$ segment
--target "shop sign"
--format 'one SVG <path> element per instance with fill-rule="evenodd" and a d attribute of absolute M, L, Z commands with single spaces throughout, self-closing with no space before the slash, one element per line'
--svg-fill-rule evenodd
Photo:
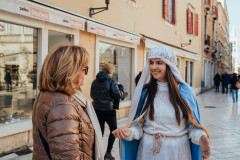
<path fill-rule="evenodd" d="M 28 2 L 25 2 L 21 0 L 1 0 L 0 10 L 4 10 L 10 12 L 22 15 L 36 19 L 53 23 L 61 25 L 82 30 L 84 30 L 85 24 L 85 19 L 74 16 L 57 11 L 43 6 Z"/>
<path fill-rule="evenodd" d="M 138 36 L 133 35 L 116 29 L 112 28 L 96 23 L 88 21 L 87 24 L 87 30 L 88 32 L 103 36 L 105 36 L 111 38 L 128 42 L 136 44 L 139 44 L 140 42 L 140 37 Z"/>
<path fill-rule="evenodd" d="M 4 31 L 5 30 L 5 26 L 1 24 L 0 25 L 0 31 Z"/>

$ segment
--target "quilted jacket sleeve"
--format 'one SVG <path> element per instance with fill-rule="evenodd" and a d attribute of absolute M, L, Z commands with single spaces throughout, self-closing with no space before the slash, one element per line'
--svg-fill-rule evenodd
<path fill-rule="evenodd" d="M 50 151 L 52 159 L 54 160 L 65 159 L 80 159 L 80 152 L 79 147 L 80 149 L 79 143 L 80 145 L 79 139 L 80 141 L 79 132 L 79 122 L 80 116 L 77 111 L 73 104 L 69 104 L 65 103 L 67 104 L 58 104 L 53 107 L 49 112 L 48 114 L 46 128 L 47 126 L 47 137 Z"/>

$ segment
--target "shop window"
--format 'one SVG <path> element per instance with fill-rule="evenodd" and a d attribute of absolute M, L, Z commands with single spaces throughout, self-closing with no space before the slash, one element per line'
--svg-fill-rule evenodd
<path fill-rule="evenodd" d="M 1 45 L 0 52 L 0 125 L 7 124 L 11 122 L 19 121 L 25 119 L 30 119 L 32 114 L 32 107 L 36 96 L 37 82 L 37 29 L 3 22 L 0 21 L 0 25 L 4 26 L 4 30 L 0 32 Z"/>
<path fill-rule="evenodd" d="M 189 61 L 186 61 L 185 64 L 185 82 L 188 83 L 192 88 L 194 85 L 194 63 Z"/>
<path fill-rule="evenodd" d="M 181 59 L 177 58 L 177 67 L 180 71 L 180 60 Z"/>
<path fill-rule="evenodd" d="M 57 46 L 61 45 L 72 44 L 73 44 L 73 37 L 74 39 L 73 35 L 59 32 L 53 31 L 49 31 L 48 34 L 48 51 L 49 51 Z"/>
<path fill-rule="evenodd" d="M 186 61 L 185 66 L 185 82 L 188 83 L 189 81 L 189 76 L 188 78 L 189 70 L 188 72 L 189 69 L 189 65 L 188 67 L 189 62 L 187 61 Z"/>
<path fill-rule="evenodd" d="M 149 52 L 148 50 L 146 53 L 146 64 L 148 62 Z"/>
<path fill-rule="evenodd" d="M 176 24 L 176 9 L 175 4 L 176 6 L 175 0 L 163 0 L 163 18 L 167 21 L 172 24 Z"/>
<path fill-rule="evenodd" d="M 190 62 L 190 84 L 188 84 L 192 87 L 194 84 L 194 63 L 192 62 Z"/>
<path fill-rule="evenodd" d="M 106 63 L 111 63 L 115 65 L 116 70 L 112 77 L 115 81 L 121 83 L 124 87 L 124 89 L 127 93 L 128 91 L 128 97 L 125 98 L 125 100 L 130 100 L 131 94 L 131 86 L 132 64 L 132 59 L 131 48 L 128 48 L 120 46 L 100 42 L 99 61 L 99 68 L 100 72 L 102 70 L 102 66 Z"/>

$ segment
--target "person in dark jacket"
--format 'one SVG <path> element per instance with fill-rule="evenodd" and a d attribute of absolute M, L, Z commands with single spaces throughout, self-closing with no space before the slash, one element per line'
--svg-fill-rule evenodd
<path fill-rule="evenodd" d="M 226 73 L 221 76 L 222 86 L 222 91 L 223 95 L 225 92 L 227 95 L 228 91 L 228 86 L 230 79 L 230 75 L 226 72 L 224 72 Z"/>
<path fill-rule="evenodd" d="M 10 92 L 13 90 L 12 89 L 12 78 L 10 73 L 10 69 L 7 69 L 7 71 L 4 78 L 5 81 L 7 86 L 7 92 L 11 91 Z"/>
<path fill-rule="evenodd" d="M 139 81 L 141 77 L 142 71 L 140 71 L 136 77 L 135 80 L 136 87 L 138 83 L 138 81 Z"/>
<path fill-rule="evenodd" d="M 236 83 L 238 82 L 238 78 L 236 73 L 233 73 L 233 75 L 231 79 L 230 80 L 232 95 L 233 103 L 238 101 L 238 89 L 240 89 L 236 87 Z M 236 93 L 236 100 L 234 94 Z"/>
<path fill-rule="evenodd" d="M 216 92 L 219 92 L 219 88 L 221 80 L 220 75 L 217 73 L 214 78 L 214 82 L 216 90 Z"/>
<path fill-rule="evenodd" d="M 114 108 L 114 101 L 123 98 L 123 93 L 118 87 L 118 86 L 115 81 L 111 78 L 114 72 L 115 72 L 115 68 L 113 64 L 109 63 L 108 63 L 103 66 L 102 71 L 97 74 L 96 78 L 93 82 L 91 88 L 91 97 L 93 100 L 93 105 L 99 121 L 102 133 L 103 136 L 104 134 L 105 121 L 107 123 L 110 129 L 110 134 L 109 136 L 107 150 L 105 156 L 105 160 L 112 160 L 116 159 L 111 155 L 111 150 L 112 150 L 115 139 L 114 135 L 112 133 L 116 128 L 117 130 L 116 110 Z"/>
<path fill-rule="evenodd" d="M 117 85 L 120 91 L 123 92 L 123 97 L 120 99 L 116 99 L 114 100 L 113 109 L 119 110 L 117 109 L 119 109 L 120 101 L 120 100 L 124 100 L 128 95 L 128 93 L 126 92 L 124 92 L 124 88 L 123 85 L 118 82 L 116 82 Z"/>

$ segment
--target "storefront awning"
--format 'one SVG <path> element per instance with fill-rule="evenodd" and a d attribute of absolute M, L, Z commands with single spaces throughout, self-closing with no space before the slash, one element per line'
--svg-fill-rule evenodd
<path fill-rule="evenodd" d="M 151 40 L 147 38 L 144 38 L 145 46 L 145 47 L 150 49 L 157 46 L 162 45 L 162 46 L 166 46 L 172 49 L 175 54 L 180 57 L 184 57 L 186 58 L 195 60 L 200 61 L 201 57 L 200 55 L 196 54 L 186 51 L 176 48 L 169 46 L 165 44 L 160 43 L 156 41 Z"/>
<path fill-rule="evenodd" d="M 14 13 L 32 18 L 40 20 L 57 24 L 69 27 L 74 28 L 81 30 L 84 30 L 85 26 L 85 19 L 72 15 L 55 10 L 35 3 L 27 2 L 29 1 L 17 0 L 1 0 L 0 10 L 3 10 L 9 12 Z"/>
<path fill-rule="evenodd" d="M 99 35 L 104 36 L 115 39 L 127 42 L 136 44 L 140 44 L 140 42 L 141 36 L 137 36 L 126 32 L 124 32 L 120 30 L 114 29 L 116 28 L 111 28 L 107 26 L 97 23 L 91 21 L 87 21 L 87 31 L 91 33 Z"/>

